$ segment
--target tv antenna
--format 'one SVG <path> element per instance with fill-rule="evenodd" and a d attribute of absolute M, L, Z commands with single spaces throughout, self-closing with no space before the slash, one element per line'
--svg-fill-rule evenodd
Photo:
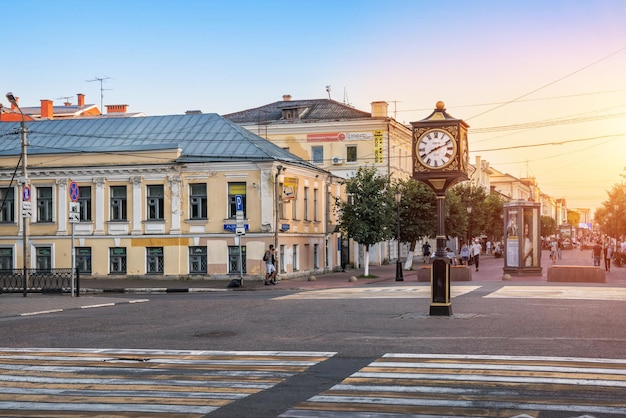
<path fill-rule="evenodd" d="M 400 101 L 389 101 L 394 104 L 394 109 L 393 113 L 394 115 L 393 117 L 396 121 L 397 119 L 397 103 L 402 102 Z"/>
<path fill-rule="evenodd" d="M 330 85 L 326 85 L 326 91 L 328 95 L 329 100 L 331 100 L 331 87 Z"/>
<path fill-rule="evenodd" d="M 100 77 L 94 77 L 94 79 L 90 80 L 85 80 L 88 82 L 94 82 L 98 81 L 100 82 L 101 100 L 101 105 L 100 110 L 102 114 L 104 112 L 103 103 L 103 96 L 104 98 L 103 91 L 106 90 L 113 90 L 111 89 L 104 89 L 103 86 L 103 82 L 112 78 L 105 75 L 106 76 Z"/>
<path fill-rule="evenodd" d="M 56 98 L 53 100 L 58 100 L 65 99 L 65 102 L 69 102 L 69 99 L 74 96 L 63 96 L 61 97 Z"/>

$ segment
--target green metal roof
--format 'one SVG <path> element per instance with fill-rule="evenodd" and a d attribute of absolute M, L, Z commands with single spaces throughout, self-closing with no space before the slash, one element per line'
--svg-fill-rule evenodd
<path fill-rule="evenodd" d="M 65 120 L 46 120 L 27 122 L 28 154 L 56 154 L 90 152 L 143 151 L 169 149 L 182 149 L 182 154 L 178 162 L 213 162 L 253 160 L 258 161 L 271 161 L 275 160 L 296 163 L 320 169 L 267 140 L 216 114 L 193 114 L 189 115 L 158 116 L 135 118 L 77 118 Z M 20 123 L 12 122 L 0 123 L 0 155 L 20 155 Z"/>

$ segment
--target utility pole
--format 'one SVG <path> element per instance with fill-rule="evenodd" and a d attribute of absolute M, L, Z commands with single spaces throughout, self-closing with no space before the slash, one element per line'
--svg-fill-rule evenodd
<path fill-rule="evenodd" d="M 24 114 L 18 104 L 17 98 L 9 91 L 6 96 L 10 103 L 18 109 L 21 115 L 21 153 L 22 175 L 21 184 L 22 182 L 22 201 L 23 255 L 23 296 L 27 297 L 27 289 L 29 282 L 29 263 L 30 259 L 29 236 L 29 216 L 32 209 L 24 207 L 27 205 L 30 206 L 31 202 L 30 189 L 28 185 L 27 160 L 27 134 Z"/>
<path fill-rule="evenodd" d="M 282 171 L 286 170 L 286 168 L 280 164 L 275 167 L 277 171 L 275 175 L 275 201 L 274 199 L 275 217 L 274 239 L 275 259 L 277 264 L 276 267 L 276 274 L 278 274 L 280 263 L 280 259 L 281 255 L 278 248 L 278 243 L 279 221 L 280 220 L 279 213 L 279 199 L 281 199 L 281 191 L 279 187 L 279 177 Z"/>

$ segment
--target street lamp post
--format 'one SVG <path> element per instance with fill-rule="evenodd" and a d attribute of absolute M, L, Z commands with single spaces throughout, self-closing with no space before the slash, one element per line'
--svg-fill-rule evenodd
<path fill-rule="evenodd" d="M 619 237 L 619 212 L 618 214 L 619 209 L 619 205 L 616 203 L 613 207 L 615 210 L 615 245 L 617 245 L 617 240 Z"/>
<path fill-rule="evenodd" d="M 471 206 L 467 206 L 466 211 L 467 209 L 468 219 L 468 224 L 467 239 L 467 243 L 469 244 L 471 236 L 471 227 L 470 229 L 471 221 L 471 216 L 472 208 Z"/>
<path fill-rule="evenodd" d="M 403 275 L 401 262 L 400 257 L 400 210 L 399 212 L 402 194 L 400 190 L 395 191 L 395 198 L 397 209 L 397 253 L 396 270 L 396 274 L 395 281 L 403 281 Z"/>
<path fill-rule="evenodd" d="M 27 297 L 27 289 L 29 278 L 29 271 L 28 269 L 30 257 L 30 253 L 28 241 L 29 224 L 28 211 L 24 209 L 24 204 L 27 198 L 30 199 L 30 196 L 26 196 L 25 190 L 28 184 L 27 163 L 27 137 L 25 119 L 24 115 L 18 104 L 17 99 L 12 92 L 7 92 L 6 97 L 11 104 L 17 108 L 21 115 L 21 153 L 22 177 L 21 181 L 22 185 L 22 224 L 23 232 L 22 236 L 23 240 L 23 296 Z"/>

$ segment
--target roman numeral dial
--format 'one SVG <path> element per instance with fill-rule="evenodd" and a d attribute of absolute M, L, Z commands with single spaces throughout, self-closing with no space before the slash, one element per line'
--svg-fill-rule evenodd
<path fill-rule="evenodd" d="M 425 132 L 418 140 L 416 146 L 416 154 L 421 163 L 426 166 L 433 169 L 438 169 L 443 168 L 449 164 L 453 160 L 457 150 L 456 143 L 449 133 L 440 129 L 432 129 Z"/>

